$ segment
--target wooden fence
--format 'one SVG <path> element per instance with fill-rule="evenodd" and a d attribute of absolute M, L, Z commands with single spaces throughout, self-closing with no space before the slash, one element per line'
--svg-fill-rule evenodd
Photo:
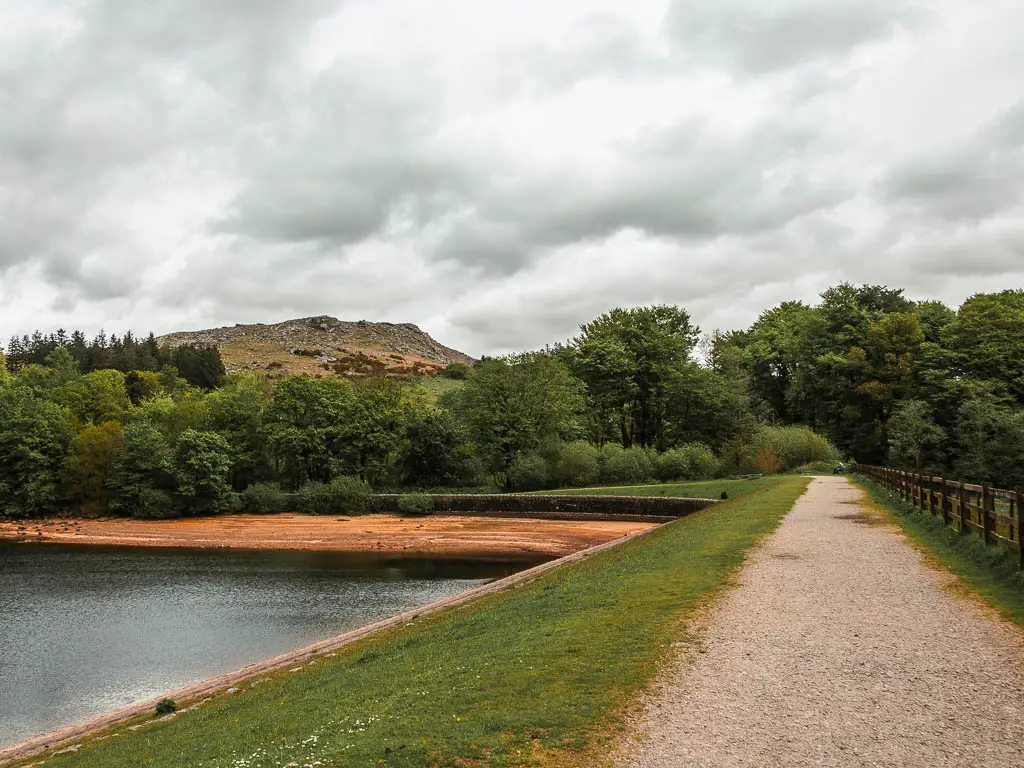
<path fill-rule="evenodd" d="M 1024 527 L 1024 512 L 1020 503 L 1024 498 L 1024 488 L 1009 490 L 995 488 L 988 484 L 973 484 L 883 467 L 858 464 L 856 470 L 895 492 L 908 503 L 943 519 L 944 523 L 964 533 L 972 529 L 980 534 L 987 545 L 1004 546 L 1017 551 L 1019 567 L 1024 569 L 1024 550 L 1022 534 Z"/>

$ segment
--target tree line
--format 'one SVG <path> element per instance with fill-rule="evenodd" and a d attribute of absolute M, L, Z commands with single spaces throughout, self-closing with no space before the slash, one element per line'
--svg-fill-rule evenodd
<path fill-rule="evenodd" d="M 749 329 L 703 336 L 684 309 L 670 305 L 615 309 L 582 326 L 576 338 L 541 350 L 449 367 L 453 388 L 437 400 L 417 379 L 291 377 L 275 383 L 258 374 L 226 376 L 215 348 L 192 347 L 164 350 L 129 335 L 81 346 L 82 334 L 22 337 L 0 362 L 0 511 L 10 515 L 36 515 L 76 509 L 155 517 L 227 510 L 271 511 L 299 503 L 312 511 L 339 508 L 340 499 L 363 498 L 372 489 L 497 486 L 510 491 L 602 483 L 628 483 L 782 471 L 843 456 L 1007 484 L 1020 482 L 1024 445 L 1024 296 L 1016 291 L 972 296 L 957 312 L 934 301 L 914 302 L 889 287 L 842 285 L 826 290 L 817 306 L 788 301 L 764 312 Z"/>
<path fill-rule="evenodd" d="M 191 384 L 206 389 L 213 389 L 226 373 L 218 349 L 213 345 L 187 344 L 172 348 L 167 346 L 161 347 L 152 331 L 146 338 L 137 337 L 130 330 L 120 337 L 115 334 L 108 335 L 102 330 L 90 340 L 79 329 L 68 334 L 64 328 L 44 335 L 37 329 L 32 335 L 11 336 L 5 353 L 6 369 L 11 373 L 17 373 L 26 366 L 36 366 L 29 371 L 47 376 L 42 369 L 68 367 L 70 358 L 76 373 L 89 373 L 101 370 L 115 370 L 126 374 L 161 371 L 165 368 L 175 368 L 175 373 Z"/>
<path fill-rule="evenodd" d="M 825 435 L 859 461 L 1014 487 L 1024 482 L 1024 290 L 972 295 L 956 311 L 937 301 L 913 301 L 903 296 L 903 291 L 882 286 L 840 284 L 824 292 L 817 306 L 788 301 L 764 312 L 749 329 L 713 336 L 710 358 L 716 372 L 746 379 L 752 408 L 759 418 L 783 424 L 802 424 Z"/>

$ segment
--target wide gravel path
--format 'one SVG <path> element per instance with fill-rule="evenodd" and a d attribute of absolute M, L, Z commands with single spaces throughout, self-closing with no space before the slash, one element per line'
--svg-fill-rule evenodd
<path fill-rule="evenodd" d="M 620 763 L 637 768 L 664 768 L 676 766 L 1024 766 L 1024 634 L 980 605 L 951 591 L 952 576 L 927 565 L 896 529 L 866 516 L 862 492 L 844 478 L 816 478 L 779 528 L 753 553 L 734 587 L 703 618 L 704 626 L 680 641 L 681 663 L 651 695 L 635 740 Z"/>

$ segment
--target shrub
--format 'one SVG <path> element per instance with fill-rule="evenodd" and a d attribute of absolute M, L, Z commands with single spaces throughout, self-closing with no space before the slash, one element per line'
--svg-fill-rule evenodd
<path fill-rule="evenodd" d="M 308 483 L 299 489 L 297 501 L 299 509 L 304 513 L 317 515 L 354 514 L 365 512 L 369 509 L 372 498 L 372 491 L 366 483 L 356 477 L 339 477 L 326 484 L 315 482 Z"/>
<path fill-rule="evenodd" d="M 569 486 L 583 486 L 595 484 L 600 479 L 600 451 L 594 446 L 584 441 L 577 441 L 565 445 L 555 463 L 552 478 L 558 485 Z"/>
<path fill-rule="evenodd" d="M 764 426 L 755 433 L 751 446 L 751 453 L 756 468 L 758 464 L 757 457 L 764 454 L 764 459 L 768 458 L 767 450 L 775 455 L 781 471 L 788 471 L 808 463 L 818 461 L 838 461 L 839 453 L 828 439 L 803 426 L 774 427 Z"/>
<path fill-rule="evenodd" d="M 319 482 L 311 481 L 300 487 L 297 492 L 297 508 L 303 513 L 315 515 L 322 515 L 331 514 L 332 506 L 327 484 Z"/>
<path fill-rule="evenodd" d="M 442 375 L 447 378 L 455 380 L 465 380 L 471 375 L 472 369 L 469 365 L 459 362 L 453 362 L 444 368 Z"/>
<path fill-rule="evenodd" d="M 655 474 L 658 480 L 665 482 L 672 480 L 692 480 L 707 479 L 713 477 L 717 470 L 719 463 L 713 451 L 706 445 L 702 443 L 689 443 L 655 456 L 654 463 Z"/>
<path fill-rule="evenodd" d="M 258 514 L 278 514 L 286 511 L 290 505 L 290 498 L 278 485 L 271 483 L 256 483 L 245 489 L 241 494 L 242 510 L 247 513 Z"/>
<path fill-rule="evenodd" d="M 164 490 L 148 488 L 139 488 L 132 496 L 130 503 L 130 510 L 133 517 L 149 519 L 163 519 L 177 516 L 179 512 L 170 493 Z"/>
<path fill-rule="evenodd" d="M 177 711 L 177 705 L 171 698 L 164 698 L 156 704 L 155 711 L 156 715 L 164 715 L 173 713 Z"/>
<path fill-rule="evenodd" d="M 765 474 L 774 474 L 780 471 L 782 465 L 777 455 L 770 446 L 764 446 L 758 451 L 753 460 L 754 467 L 758 473 Z"/>
<path fill-rule="evenodd" d="M 521 454 L 516 456 L 509 471 L 508 476 L 509 485 L 516 490 L 535 490 L 545 488 L 551 480 L 547 462 L 543 456 L 538 453 Z"/>
<path fill-rule="evenodd" d="M 239 514 L 243 512 L 242 494 L 234 492 L 229 492 L 221 502 L 220 511 L 227 514 Z"/>
<path fill-rule="evenodd" d="M 602 480 L 611 483 L 641 483 L 651 480 L 654 476 L 654 467 L 649 452 L 637 447 L 626 448 L 616 445 L 607 445 L 602 450 Z"/>
<path fill-rule="evenodd" d="M 410 516 L 421 516 L 430 514 L 434 509 L 434 500 L 431 495 L 424 493 L 409 493 L 399 497 L 397 504 L 399 509 L 403 515 Z"/>

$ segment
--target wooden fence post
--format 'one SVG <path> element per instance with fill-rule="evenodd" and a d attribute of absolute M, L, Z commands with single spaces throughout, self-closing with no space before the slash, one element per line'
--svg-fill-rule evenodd
<path fill-rule="evenodd" d="M 948 485 L 945 478 L 940 478 L 939 481 L 941 489 L 941 512 L 944 526 L 949 526 L 949 515 L 950 509 L 948 489 Z"/>
<path fill-rule="evenodd" d="M 928 510 L 930 514 L 934 516 L 936 511 L 935 477 L 931 476 L 928 476 L 927 484 L 928 486 Z"/>
<path fill-rule="evenodd" d="M 1024 535 L 1022 535 L 1022 526 L 1024 526 L 1024 511 L 1021 503 L 1024 498 L 1024 488 L 1018 486 L 1015 491 L 1016 520 L 1017 540 L 1019 559 L 1019 568 L 1024 571 Z"/>
<path fill-rule="evenodd" d="M 958 491 L 958 502 L 960 522 L 960 533 L 965 534 L 968 528 L 966 521 L 969 513 L 967 505 L 968 501 L 967 492 L 965 488 L 965 482 L 960 479 Z"/>
<path fill-rule="evenodd" d="M 994 496 L 992 493 L 992 486 L 988 483 L 983 483 L 982 513 L 983 535 L 984 544 L 989 545 L 989 534 L 992 523 L 990 516 L 990 510 L 994 512 Z"/>

